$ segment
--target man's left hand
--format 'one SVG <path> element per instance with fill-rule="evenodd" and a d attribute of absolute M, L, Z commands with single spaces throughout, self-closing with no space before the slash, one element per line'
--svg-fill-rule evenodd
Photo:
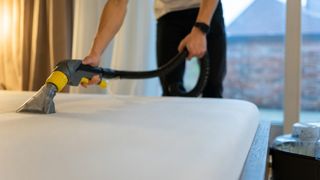
<path fill-rule="evenodd" d="M 183 51 L 184 48 L 187 48 L 189 53 L 187 59 L 192 59 L 190 58 L 195 57 L 201 58 L 203 57 L 207 50 L 207 45 L 206 34 L 201 31 L 197 28 L 193 27 L 193 28 L 190 34 L 189 34 L 181 41 L 179 46 L 178 48 L 179 52 Z"/>

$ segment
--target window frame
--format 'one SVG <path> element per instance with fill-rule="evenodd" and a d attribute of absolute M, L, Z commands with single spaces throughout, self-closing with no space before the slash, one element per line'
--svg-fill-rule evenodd
<path fill-rule="evenodd" d="M 286 35 L 285 60 L 285 71 L 284 82 L 285 80 L 284 89 L 284 122 L 283 133 L 290 133 L 293 124 L 300 121 L 300 115 L 301 93 L 301 86 L 300 88 L 301 80 L 301 19 L 301 0 L 288 0 L 286 3 Z"/>

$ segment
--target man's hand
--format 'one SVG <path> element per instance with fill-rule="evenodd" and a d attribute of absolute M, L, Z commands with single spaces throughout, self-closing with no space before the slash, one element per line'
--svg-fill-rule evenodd
<path fill-rule="evenodd" d="M 89 54 L 87 57 L 86 56 L 82 62 L 83 64 L 92 66 L 94 67 L 99 65 L 100 63 L 100 56 L 97 55 L 93 53 Z M 96 76 L 93 76 L 90 80 L 88 84 L 81 84 L 82 86 L 87 88 L 89 86 L 87 85 L 98 84 L 101 80 L 99 76 L 100 75 L 94 75 Z"/>
<path fill-rule="evenodd" d="M 207 45 L 206 34 L 199 29 L 195 27 L 194 26 L 190 34 L 185 37 L 181 42 L 178 48 L 179 52 L 180 52 L 185 48 L 187 48 L 189 52 L 188 59 L 190 59 L 195 56 L 199 58 L 203 57 L 207 50 Z M 198 14 L 197 18 L 195 22 L 201 22 L 210 25 L 211 20 L 217 6 L 220 0 L 201 0 L 200 8 Z"/>
<path fill-rule="evenodd" d="M 99 66 L 100 62 L 100 56 L 98 54 L 94 53 L 91 53 L 83 59 L 82 63 L 86 65 L 89 65 L 94 67 Z"/>
<path fill-rule="evenodd" d="M 197 28 L 193 27 L 193 28 L 190 34 L 189 34 L 181 41 L 179 46 L 178 49 L 180 53 L 184 48 L 187 48 L 189 53 L 187 59 L 192 59 L 190 58 L 195 57 L 201 58 L 203 57 L 207 50 L 207 45 L 206 34 L 201 31 Z"/>
<path fill-rule="evenodd" d="M 101 16 L 98 31 L 91 49 L 91 52 L 87 57 L 86 56 L 82 62 L 84 64 L 94 66 L 98 66 L 100 63 L 100 57 L 104 50 L 115 35 L 119 30 L 124 20 L 125 15 L 128 2 L 128 0 L 108 0 L 105 6 Z M 101 79 L 100 80 L 99 76 L 94 76 L 89 82 L 88 84 L 82 84 L 85 88 L 89 84 L 95 84 L 99 83 Z"/>

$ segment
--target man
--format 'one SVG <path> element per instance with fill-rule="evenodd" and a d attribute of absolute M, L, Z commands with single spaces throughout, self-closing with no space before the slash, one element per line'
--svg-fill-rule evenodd
<path fill-rule="evenodd" d="M 210 60 L 210 70 L 208 82 L 203 92 L 203 97 L 222 97 L 223 87 L 223 81 L 226 70 L 226 44 L 224 24 L 221 1 L 217 0 L 155 0 L 155 10 L 158 22 L 157 27 L 157 56 L 158 66 L 163 65 L 174 56 L 185 48 L 189 51 L 188 59 L 195 57 L 202 58 L 208 49 L 208 53 Z M 89 55 L 83 60 L 83 64 L 87 64 L 93 66 L 97 66 L 100 62 L 100 57 L 104 50 L 119 30 L 125 17 L 128 0 L 109 0 L 105 6 L 100 21 L 99 28 Z M 183 84 L 183 76 L 185 64 L 182 64 L 177 70 L 160 79 L 164 97 L 169 95 L 168 86 L 174 83 Z M 99 77 L 95 76 L 88 84 L 94 84 L 99 81 Z"/>

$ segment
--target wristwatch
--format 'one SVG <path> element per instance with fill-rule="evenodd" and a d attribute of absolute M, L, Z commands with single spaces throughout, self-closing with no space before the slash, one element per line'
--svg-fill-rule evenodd
<path fill-rule="evenodd" d="M 198 28 L 199 30 L 205 34 L 208 34 L 210 29 L 210 28 L 206 23 L 200 22 L 196 22 L 194 25 L 194 27 Z"/>

